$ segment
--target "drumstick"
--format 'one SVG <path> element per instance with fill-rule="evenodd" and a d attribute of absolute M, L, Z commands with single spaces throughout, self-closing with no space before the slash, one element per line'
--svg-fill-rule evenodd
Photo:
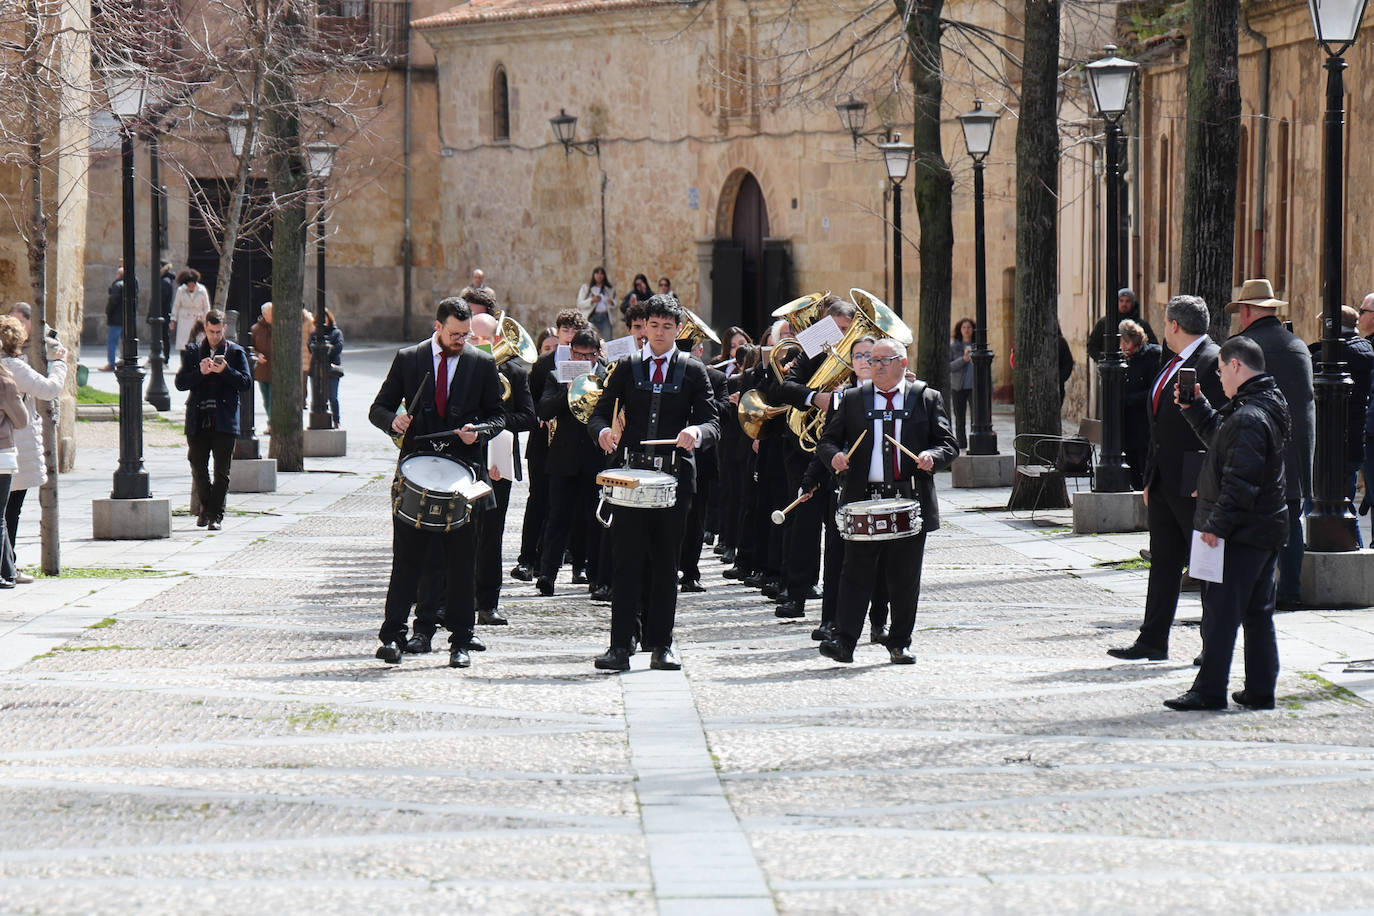
<path fill-rule="evenodd" d="M 814 489 L 797 497 L 795 500 L 782 510 L 774 510 L 771 515 L 772 522 L 776 525 L 782 525 L 789 513 L 809 497 L 814 492 Z"/>
<path fill-rule="evenodd" d="M 641 445 L 648 446 L 675 445 L 678 440 L 675 438 L 667 438 L 661 439 L 641 440 Z"/>
<path fill-rule="evenodd" d="M 890 435 L 884 434 L 884 437 L 914 461 L 919 462 L 920 458 Z"/>
<path fill-rule="evenodd" d="M 845 455 L 847 461 L 852 458 L 854 453 L 867 436 L 868 430 L 864 429 L 856 439 Z"/>

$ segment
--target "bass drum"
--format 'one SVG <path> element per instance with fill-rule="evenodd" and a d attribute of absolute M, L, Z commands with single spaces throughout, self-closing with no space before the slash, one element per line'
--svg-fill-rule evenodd
<path fill-rule="evenodd" d="M 841 538 L 852 541 L 875 541 L 892 540 L 915 536 L 922 531 L 921 507 L 919 501 L 912 499 L 887 498 L 853 502 L 839 507 L 836 513 L 836 525 Z"/>
<path fill-rule="evenodd" d="M 393 513 L 397 519 L 416 528 L 446 533 L 470 521 L 473 504 L 491 491 L 472 468 L 463 462 L 442 455 L 413 455 L 401 461 L 392 487 Z"/>

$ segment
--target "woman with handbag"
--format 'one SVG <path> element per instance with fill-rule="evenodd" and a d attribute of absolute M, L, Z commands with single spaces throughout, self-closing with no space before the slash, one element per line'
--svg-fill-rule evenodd
<path fill-rule="evenodd" d="M 29 424 L 29 413 L 24 403 L 15 379 L 8 369 L 0 365 L 0 504 L 7 502 L 14 475 L 19 470 L 18 455 L 15 439 L 17 430 L 26 429 Z M 0 589 L 14 588 L 16 576 L 7 528 L 0 524 Z M 7 316 L 4 321 L 18 321 Z"/>
<path fill-rule="evenodd" d="M 340 428 L 340 410 L 338 396 L 340 381 L 344 374 L 341 364 L 341 356 L 344 344 L 342 332 L 337 326 L 332 310 L 325 308 L 325 325 L 319 332 L 311 334 L 310 349 L 312 362 L 318 334 L 323 334 L 323 339 L 328 349 L 327 390 L 327 399 L 332 418 L 333 429 Z"/>

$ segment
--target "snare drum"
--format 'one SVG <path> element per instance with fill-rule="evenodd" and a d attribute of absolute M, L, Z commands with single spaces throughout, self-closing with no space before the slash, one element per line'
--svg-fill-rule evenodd
<path fill-rule="evenodd" d="M 674 475 L 655 470 L 621 467 L 597 474 L 597 482 L 602 488 L 601 500 L 616 506 L 632 508 L 659 509 L 672 507 L 676 501 L 678 480 Z"/>
<path fill-rule="evenodd" d="M 899 539 L 918 535 L 922 529 L 921 507 L 917 500 L 901 498 L 888 498 L 852 502 L 838 508 L 836 515 L 836 523 L 839 534 L 844 540 L 861 541 L 878 541 Z"/>
<path fill-rule="evenodd" d="M 396 518 L 419 529 L 448 532 L 470 521 L 473 505 L 491 492 L 491 487 L 481 480 L 472 468 L 460 461 L 441 455 L 413 455 L 401 461 L 392 487 L 393 511 Z"/>

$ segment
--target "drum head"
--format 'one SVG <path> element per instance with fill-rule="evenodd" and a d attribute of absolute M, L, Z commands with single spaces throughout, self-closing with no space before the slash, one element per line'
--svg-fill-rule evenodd
<path fill-rule="evenodd" d="M 405 459 L 400 466 L 400 476 L 413 484 L 426 490 L 448 493 L 456 493 L 476 480 L 474 472 L 461 462 L 446 457 L 434 455 L 417 455 Z"/>

